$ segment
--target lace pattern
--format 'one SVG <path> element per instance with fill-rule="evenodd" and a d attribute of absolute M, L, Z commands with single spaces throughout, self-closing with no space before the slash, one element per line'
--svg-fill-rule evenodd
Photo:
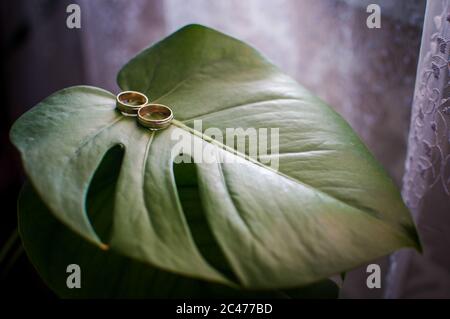
<path fill-rule="evenodd" d="M 446 269 L 449 262 L 446 257 L 441 258 L 449 252 L 443 250 L 450 241 L 450 236 L 442 231 L 450 221 L 450 108 L 450 0 L 428 2 L 421 48 L 412 113 L 402 195 L 414 218 L 419 229 L 425 254 L 421 256 L 411 251 L 394 253 L 391 257 L 385 297 L 389 298 L 402 297 L 417 297 L 419 287 L 426 285 L 438 286 L 437 282 L 450 282 L 450 274 L 443 272 L 439 276 L 431 275 L 432 269 Z M 443 297 L 442 291 L 429 292 L 436 297 Z M 437 229 L 438 224 L 442 224 L 442 230 Z"/>

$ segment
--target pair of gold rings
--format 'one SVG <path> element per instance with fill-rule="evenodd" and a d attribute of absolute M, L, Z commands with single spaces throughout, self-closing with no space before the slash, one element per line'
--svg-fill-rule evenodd
<path fill-rule="evenodd" d="M 138 122 L 143 126 L 152 130 L 160 130 L 168 127 L 173 119 L 173 112 L 169 107 L 162 104 L 149 103 L 147 96 L 142 93 L 135 91 L 123 91 L 116 96 L 116 107 L 124 116 L 137 116 Z"/>

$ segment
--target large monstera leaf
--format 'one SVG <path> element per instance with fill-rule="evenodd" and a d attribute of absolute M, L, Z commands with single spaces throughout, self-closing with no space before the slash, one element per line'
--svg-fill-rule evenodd
<path fill-rule="evenodd" d="M 91 243 L 142 264 L 181 276 L 254 290 L 282 289 L 303 286 L 354 267 L 402 247 L 419 247 L 414 226 L 396 187 L 347 123 L 329 107 L 275 67 L 244 43 L 202 26 L 192 25 L 182 29 L 134 57 L 118 74 L 120 89 L 142 91 L 153 101 L 171 106 L 177 121 L 167 129 L 155 133 L 139 126 L 134 118 L 125 117 L 115 110 L 115 95 L 94 87 L 81 86 L 64 89 L 47 98 L 20 118 L 12 128 L 11 138 L 21 153 L 25 169 L 39 199 L 59 221 Z M 218 128 L 226 135 L 226 128 L 279 128 L 279 171 L 274 170 L 261 163 L 219 147 L 194 129 L 193 120 L 202 120 L 203 129 Z M 196 143 L 215 145 L 213 155 L 218 158 L 238 157 L 237 164 L 220 161 L 213 163 L 175 164 L 173 148 L 179 141 L 173 137 L 192 137 Z M 93 180 L 103 180 L 107 193 L 94 189 Z M 22 218 L 33 219 L 30 206 Z M 22 237 L 27 238 L 30 227 L 22 227 Z M 185 153 L 195 161 L 200 154 Z M 90 209 L 89 198 L 99 204 Z"/>

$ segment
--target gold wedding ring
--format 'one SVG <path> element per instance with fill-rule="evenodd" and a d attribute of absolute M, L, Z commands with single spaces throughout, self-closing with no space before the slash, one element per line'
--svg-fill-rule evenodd
<path fill-rule="evenodd" d="M 139 109 L 137 114 L 138 118 L 138 122 L 143 126 L 148 128 L 151 130 L 160 130 L 168 127 L 173 119 L 173 113 L 171 109 L 167 106 L 160 104 L 156 104 L 152 103 L 144 106 Z"/>
<path fill-rule="evenodd" d="M 135 91 L 123 91 L 117 95 L 116 100 L 116 107 L 123 115 L 128 116 L 136 116 L 139 109 L 148 103 L 148 97 L 142 93 Z"/>

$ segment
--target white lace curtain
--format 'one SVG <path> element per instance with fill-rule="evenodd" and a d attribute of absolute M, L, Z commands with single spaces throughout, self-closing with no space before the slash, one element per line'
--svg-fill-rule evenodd
<path fill-rule="evenodd" d="M 450 298 L 450 105 L 450 0 L 428 1 L 418 68 L 411 121 L 405 174 L 403 180 L 403 198 L 410 209 L 418 226 L 424 250 L 422 256 L 413 251 L 402 251 L 391 257 L 391 274 L 386 291 L 386 297 L 423 297 Z"/>

